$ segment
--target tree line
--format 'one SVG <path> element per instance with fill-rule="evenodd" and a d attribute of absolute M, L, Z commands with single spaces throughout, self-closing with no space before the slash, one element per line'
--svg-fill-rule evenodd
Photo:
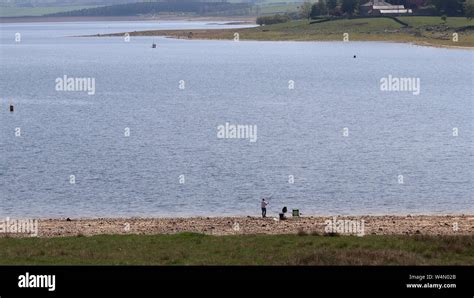
<path fill-rule="evenodd" d="M 471 18 L 474 4 L 474 0 L 384 0 L 388 3 L 395 5 L 403 5 L 407 8 L 416 11 L 424 8 L 425 14 L 436 15 L 459 16 L 465 15 L 466 17 Z M 300 13 L 302 18 L 314 18 L 320 16 L 324 16 L 328 15 L 332 16 L 353 15 L 358 15 L 360 12 L 360 6 L 371 1 L 367 0 L 320 0 L 316 3 L 312 4 L 309 1 L 300 6 Z"/>
<path fill-rule="evenodd" d="M 276 14 L 278 15 L 264 16 L 257 17 L 256 22 L 259 25 L 268 25 L 287 22 L 291 20 L 290 16 L 286 14 Z"/>

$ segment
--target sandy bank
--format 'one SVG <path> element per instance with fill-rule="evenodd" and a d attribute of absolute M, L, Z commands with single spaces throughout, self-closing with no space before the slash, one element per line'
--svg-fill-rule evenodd
<path fill-rule="evenodd" d="M 258 31 L 254 28 L 213 29 L 191 29 L 157 30 L 139 31 L 104 34 L 89 35 L 76 37 L 122 37 L 127 33 L 131 36 L 136 36 L 147 37 L 158 36 L 170 38 L 193 40 L 222 40 L 233 41 L 235 37 L 235 33 L 239 33 L 239 39 L 243 41 L 264 41 L 307 42 L 342 42 L 339 34 L 315 34 L 309 35 L 294 33 L 270 32 Z M 397 34 L 392 35 L 370 34 L 353 34 L 352 41 L 359 42 L 377 42 L 406 43 L 421 46 L 455 49 L 474 50 L 473 46 L 467 46 L 448 44 L 446 41 L 433 39 L 419 38 L 414 37 L 407 34 L 403 35 Z"/>

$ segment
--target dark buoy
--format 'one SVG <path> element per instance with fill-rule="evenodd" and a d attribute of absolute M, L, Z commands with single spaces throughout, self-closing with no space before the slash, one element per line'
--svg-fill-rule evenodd
<path fill-rule="evenodd" d="M 12 105 L 11 104 L 9 108 L 10 112 L 14 112 L 14 106 Z"/>
<path fill-rule="evenodd" d="M 353 58 L 356 58 L 356 55 L 354 55 Z"/>

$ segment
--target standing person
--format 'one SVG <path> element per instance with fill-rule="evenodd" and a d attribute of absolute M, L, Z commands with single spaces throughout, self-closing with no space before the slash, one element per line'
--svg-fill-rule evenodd
<path fill-rule="evenodd" d="M 265 218 L 266 216 L 266 206 L 269 204 L 264 200 L 266 199 L 262 199 L 261 205 L 262 213 L 262 217 Z"/>

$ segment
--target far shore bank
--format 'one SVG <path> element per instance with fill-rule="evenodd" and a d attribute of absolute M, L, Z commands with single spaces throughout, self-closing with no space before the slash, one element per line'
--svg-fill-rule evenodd
<path fill-rule="evenodd" d="M 390 215 L 378 216 L 318 216 L 288 217 L 285 221 L 270 217 L 266 218 L 248 216 L 244 217 L 201 217 L 179 218 L 107 218 L 85 219 L 42 219 L 38 221 L 38 236 L 46 238 L 54 237 L 108 235 L 116 235 L 137 234 L 141 235 L 172 234 L 189 232 L 220 236 L 227 235 L 250 235 L 265 234 L 269 235 L 288 234 L 299 234 L 303 233 L 324 235 L 327 231 L 328 221 L 351 221 L 360 225 L 363 223 L 363 235 L 474 235 L 474 214 L 466 215 L 418 215 L 394 216 Z M 0 237 L 31 237 L 25 234 L 10 234 L 0 233 Z"/>
<path fill-rule="evenodd" d="M 444 21 L 437 17 L 426 17 L 415 16 L 395 18 L 383 17 L 372 17 L 344 18 L 308 21 L 309 20 L 296 20 L 268 25 L 257 26 L 250 28 L 182 30 L 153 30 L 126 32 L 104 35 L 94 35 L 99 37 L 106 36 L 122 36 L 127 33 L 133 36 L 162 36 L 183 39 L 208 39 L 245 41 L 249 40 L 260 41 L 338 41 L 342 42 L 365 41 L 407 43 L 423 46 L 468 49 L 474 49 L 474 26 L 471 21 L 460 17 L 452 17 Z"/>
<path fill-rule="evenodd" d="M 343 42 L 340 34 L 314 34 L 310 35 L 288 34 L 281 34 L 273 32 L 258 31 L 258 27 L 252 28 L 220 29 L 192 29 L 170 30 L 160 30 L 140 31 L 126 32 L 80 36 L 76 37 L 112 37 L 123 36 L 128 33 L 130 36 L 151 37 L 157 36 L 162 37 L 191 40 L 224 40 L 233 41 L 235 37 L 235 33 L 239 34 L 239 41 L 259 41 L 318 42 L 327 42 L 332 41 L 339 42 Z M 362 42 L 378 42 L 407 43 L 422 46 L 458 49 L 473 50 L 474 46 L 464 46 L 461 44 L 448 43 L 444 40 L 425 38 L 419 38 L 406 34 L 398 33 L 400 34 L 389 34 L 385 35 L 379 34 L 351 34 L 351 41 Z"/>
<path fill-rule="evenodd" d="M 342 19 L 319 23 L 303 21 L 296 21 L 264 26 L 256 26 L 256 17 L 226 16 L 210 17 L 190 16 L 161 15 L 157 16 L 72 17 L 6 17 L 0 18 L 0 23 L 70 22 L 114 22 L 127 21 L 158 22 L 195 22 L 222 23 L 226 25 L 254 25 L 256 27 L 224 29 L 187 29 L 132 31 L 102 34 L 75 36 L 79 37 L 109 37 L 129 35 L 134 36 L 153 37 L 157 36 L 180 39 L 209 40 L 226 40 L 233 41 L 238 34 L 238 40 L 243 41 L 304 41 L 308 42 L 327 41 L 343 41 L 343 36 L 347 34 L 348 41 L 359 41 L 405 43 L 421 46 L 471 50 L 474 49 L 474 36 L 471 23 L 461 18 L 449 18 L 447 22 L 442 22 L 438 17 L 409 17 L 403 20 L 411 24 L 407 28 L 389 18 L 374 18 Z M 452 41 L 454 33 L 458 34 L 456 42 Z"/>

